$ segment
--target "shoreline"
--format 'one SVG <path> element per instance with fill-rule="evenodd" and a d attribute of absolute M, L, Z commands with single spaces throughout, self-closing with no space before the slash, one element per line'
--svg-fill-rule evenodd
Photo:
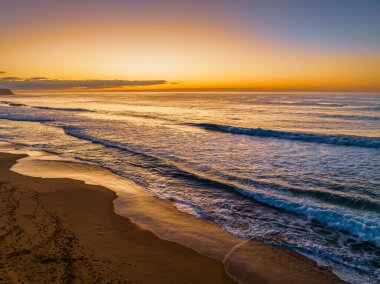
<path fill-rule="evenodd" d="M 202 255 L 180 244 L 161 239 L 149 231 L 141 228 L 129 220 L 114 213 L 112 202 L 117 197 L 115 193 L 101 186 L 87 185 L 80 181 L 68 179 L 46 179 L 24 176 L 8 170 L 17 160 L 26 156 L 1 153 L 0 157 L 1 185 L 1 205 L 3 222 L 0 255 L 0 283 L 21 283 L 25 282 L 42 283 L 157 283 L 157 279 L 165 283 L 235 283 L 226 273 L 222 263 Z"/>
<path fill-rule="evenodd" d="M 12 171 L 27 175 L 32 175 L 31 179 L 50 180 L 61 180 L 64 176 L 77 183 L 77 179 L 85 181 L 85 186 L 94 186 L 98 184 L 118 197 L 114 198 L 112 209 L 115 215 L 122 219 L 129 218 L 134 226 L 152 231 L 154 236 L 165 242 L 164 238 L 178 245 L 188 247 L 196 254 L 201 253 L 206 259 L 214 261 L 221 265 L 225 274 L 223 281 L 231 281 L 226 275 L 229 274 L 241 283 L 249 283 L 254 280 L 258 283 L 343 283 L 329 269 L 320 267 L 313 261 L 289 249 L 271 246 L 258 241 L 247 241 L 236 238 L 224 231 L 215 224 L 178 211 L 167 201 L 163 201 L 142 192 L 132 183 L 121 177 L 117 180 L 116 175 L 100 167 L 75 162 L 59 161 L 45 157 L 37 158 L 25 157 L 12 166 Z M 201 282 L 190 282 L 193 283 L 233 283 L 231 282 L 209 282 L 204 277 Z M 120 184 L 121 180 L 128 183 Z"/>

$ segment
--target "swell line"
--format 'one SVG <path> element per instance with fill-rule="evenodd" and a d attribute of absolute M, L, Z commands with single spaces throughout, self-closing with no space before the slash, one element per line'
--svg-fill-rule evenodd
<path fill-rule="evenodd" d="M 208 123 L 193 123 L 189 125 L 201 128 L 207 130 L 240 135 L 247 135 L 251 136 L 273 138 L 300 141 L 314 143 L 319 143 L 336 145 L 347 146 L 352 146 L 370 148 L 380 148 L 380 138 L 376 137 L 351 136 L 347 135 L 329 135 L 308 133 L 298 132 L 291 132 L 274 130 L 258 128 L 252 128 L 236 127 L 227 125 L 223 125 Z"/>

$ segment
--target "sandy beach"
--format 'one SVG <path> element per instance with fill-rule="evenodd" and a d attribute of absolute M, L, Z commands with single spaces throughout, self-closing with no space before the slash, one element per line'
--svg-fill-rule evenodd
<path fill-rule="evenodd" d="M 179 244 L 161 239 L 150 232 L 142 229 L 128 220 L 115 214 L 112 202 L 116 197 L 115 193 L 102 187 L 86 185 L 82 182 L 66 179 L 43 179 L 23 176 L 8 170 L 21 155 L 0 154 L 1 188 L 0 200 L 1 220 L 0 243 L 0 283 L 7 283 L 208 283 L 235 283 L 226 273 L 222 263 L 199 254 L 194 251 Z"/>
<path fill-rule="evenodd" d="M 186 232 L 186 226 L 204 226 L 204 233 L 215 235 L 203 240 L 203 245 L 191 240 L 192 234 L 169 237 L 174 231 L 166 235 L 161 233 L 165 238 L 185 243 L 184 238 L 189 238 L 188 245 L 209 256 L 204 256 L 192 249 L 178 243 L 162 239 L 149 230 L 144 229 L 127 218 L 116 215 L 113 202 L 117 197 L 116 193 L 102 186 L 90 185 L 78 180 L 58 178 L 41 178 L 22 175 L 10 170 L 17 160 L 28 156 L 18 154 L 0 153 L 1 186 L 0 203 L 1 216 L 0 261 L 0 283 L 238 283 L 341 283 L 341 281 L 328 270 L 317 266 L 314 262 L 286 249 L 274 247 L 253 241 L 240 241 L 211 225 L 207 227 L 196 218 L 185 219 L 180 212 L 179 217 L 185 220 L 181 225 Z M 36 168 L 36 172 L 46 171 L 49 164 L 52 168 L 61 165 L 63 171 L 67 170 L 62 162 L 46 161 Z M 152 205 L 152 212 L 159 214 L 159 210 Z M 211 242 L 215 242 L 215 251 L 206 247 L 212 246 Z M 75 165 L 77 173 L 81 164 Z"/>

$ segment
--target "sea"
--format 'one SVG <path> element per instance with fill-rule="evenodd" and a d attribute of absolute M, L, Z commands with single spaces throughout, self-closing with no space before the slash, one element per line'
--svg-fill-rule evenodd
<path fill-rule="evenodd" d="M 178 210 L 213 222 L 229 233 L 243 239 L 259 240 L 272 245 L 290 248 L 332 269 L 340 278 L 351 283 L 380 283 L 380 93 L 253 93 L 174 92 L 126 92 L 122 93 L 100 92 L 78 92 L 73 93 L 34 93 L 0 97 L 0 140 L 23 145 L 30 148 L 54 153 L 64 158 L 97 164 L 133 181 L 157 198 L 167 200 Z"/>

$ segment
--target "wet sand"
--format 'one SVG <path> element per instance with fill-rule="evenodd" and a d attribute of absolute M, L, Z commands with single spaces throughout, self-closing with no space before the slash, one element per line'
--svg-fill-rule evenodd
<path fill-rule="evenodd" d="M 5 224 L 0 231 L 0 283 L 108 283 L 232 283 L 233 281 L 226 271 L 241 283 L 343 283 L 329 270 L 319 266 L 314 262 L 288 249 L 275 247 L 256 241 L 247 241 L 235 238 L 207 220 L 200 219 L 178 211 L 168 202 L 164 202 L 148 195 L 127 180 L 119 177 L 102 168 L 92 165 L 54 160 L 49 154 L 39 158 L 35 152 L 27 152 L 37 156 L 20 159 L 27 155 L 0 154 L 0 196 L 1 224 Z M 106 187 L 94 185 L 100 184 Z"/>
<path fill-rule="evenodd" d="M 0 227 L 0 283 L 235 283 L 225 271 L 222 263 L 199 254 L 193 250 L 179 244 L 161 239 L 149 231 L 142 229 L 127 219 L 115 214 L 112 202 L 117 196 L 112 191 L 100 186 L 87 185 L 80 181 L 65 179 L 46 179 L 24 176 L 8 170 L 22 155 L 0 154 Z"/>

